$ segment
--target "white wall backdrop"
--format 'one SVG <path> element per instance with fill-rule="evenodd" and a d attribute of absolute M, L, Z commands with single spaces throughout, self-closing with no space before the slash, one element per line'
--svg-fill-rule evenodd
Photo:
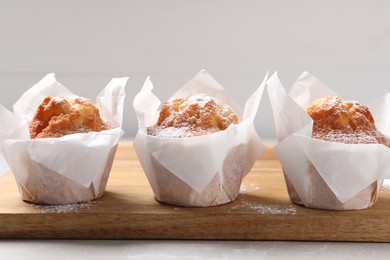
<path fill-rule="evenodd" d="M 319 1 L 309 0 L 281 1 L 231 1 L 227 0 L 207 1 L 200 0 L 194 1 L 167 0 L 163 1 L 80 0 L 76 1 L 30 0 L 0 0 L 0 103 L 10 109 L 19 96 L 47 73 L 54 72 L 61 83 L 80 95 L 93 98 L 112 77 L 130 76 L 127 89 L 124 125 L 127 137 L 132 137 L 136 134 L 137 124 L 132 105 L 133 98 L 142 85 L 146 77 L 150 75 L 155 85 L 155 93 L 163 99 L 167 98 L 204 67 L 243 105 L 244 101 L 260 83 L 266 72 L 278 70 L 280 78 L 288 89 L 302 71 L 307 70 L 335 89 L 345 98 L 367 102 L 390 91 L 390 1 L 380 0 Z M 274 138 L 272 114 L 268 106 L 268 100 L 263 101 L 255 124 L 264 139 Z"/>

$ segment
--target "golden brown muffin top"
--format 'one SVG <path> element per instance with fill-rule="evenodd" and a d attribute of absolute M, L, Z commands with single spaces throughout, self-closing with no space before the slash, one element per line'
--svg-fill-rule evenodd
<path fill-rule="evenodd" d="M 156 125 L 148 128 L 148 134 L 163 137 L 186 137 L 204 135 L 224 130 L 232 124 L 238 124 L 238 117 L 234 112 L 231 107 L 223 103 L 217 99 L 203 94 L 196 94 L 190 97 L 180 97 L 163 103 L 158 120 Z"/>
<path fill-rule="evenodd" d="M 110 126 L 101 119 L 98 108 L 93 103 L 91 100 L 79 97 L 78 98 L 52 97 L 50 96 L 45 98 L 37 110 L 32 120 L 29 125 L 31 139 L 42 138 L 48 138 L 53 137 L 57 138 L 66 135 L 77 133 L 85 133 L 94 131 L 98 132 L 104 130 L 110 129 Z"/>
<path fill-rule="evenodd" d="M 373 117 L 367 107 L 355 101 L 342 101 L 338 96 L 329 96 L 315 101 L 305 108 L 306 112 L 310 115 L 314 122 L 313 125 L 312 137 L 315 138 L 327 141 L 351 144 L 364 143 L 380 143 L 390 147 L 390 139 L 377 130 L 375 124 Z"/>

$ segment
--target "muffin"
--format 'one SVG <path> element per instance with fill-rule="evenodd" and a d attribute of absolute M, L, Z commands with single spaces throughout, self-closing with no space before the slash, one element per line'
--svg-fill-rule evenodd
<path fill-rule="evenodd" d="M 334 143 L 353 144 L 382 144 L 390 148 L 390 139 L 377 130 L 373 117 L 367 107 L 355 101 L 342 101 L 338 96 L 329 96 L 316 100 L 304 109 L 313 120 L 312 138 Z M 309 175 L 308 192 L 310 201 L 306 202 L 306 206 L 316 208 L 336 210 L 363 209 L 371 206 L 376 202 L 381 184 L 380 181 L 375 181 L 352 198 L 344 203 L 340 202 L 313 165 L 308 162 L 307 169 Z M 286 182 L 289 194 L 292 201 L 298 204 L 304 204 L 287 176 L 285 175 Z"/>
<path fill-rule="evenodd" d="M 103 196 L 119 140 L 123 133 L 122 126 L 123 108 L 127 78 L 113 78 L 97 96 L 95 105 L 91 100 L 77 96 L 56 80 L 52 72 L 25 92 L 13 106 L 13 113 L 3 108 L 0 114 L 0 120 L 4 126 L 0 131 L 0 156 L 4 156 L 7 167 L 13 174 L 23 200 L 39 204 L 62 204 L 86 202 Z"/>
<path fill-rule="evenodd" d="M 98 132 L 111 129 L 110 125 L 101 119 L 99 113 L 99 109 L 95 106 L 91 100 L 79 97 L 76 98 L 54 97 L 49 96 L 39 105 L 33 118 L 29 124 L 30 139 L 58 138 L 72 134 L 81 133 Z M 39 204 L 63 204 L 83 202 L 92 200 L 100 197 L 103 195 L 113 161 L 117 146 L 110 150 L 107 160 L 100 182 L 100 187 L 96 190 L 91 183 L 90 187 L 86 187 L 27 157 L 23 159 L 28 160 L 27 169 L 27 176 L 26 181 L 22 183 L 18 183 L 19 188 L 23 200 Z M 73 162 L 63 161 L 64 164 Z"/>
<path fill-rule="evenodd" d="M 246 102 L 244 111 L 219 83 L 202 69 L 198 74 L 175 93 L 168 101 L 163 103 L 152 93 L 153 85 L 149 78 L 145 82 L 142 88 L 135 98 L 133 104 L 138 120 L 139 127 L 134 143 L 135 151 L 152 189 L 156 200 L 170 205 L 190 207 L 207 207 L 220 205 L 233 201 L 238 196 L 242 179 L 248 174 L 264 147 L 257 133 L 253 123 L 265 86 L 265 80 L 249 98 Z"/>
<path fill-rule="evenodd" d="M 78 133 L 98 132 L 110 129 L 110 126 L 100 118 L 99 111 L 91 100 L 79 97 L 75 98 L 53 97 L 48 96 L 44 99 L 37 109 L 35 114 L 29 125 L 30 139 L 53 138 L 58 138 L 67 135 Z M 31 161 L 28 167 L 29 174 L 25 183 L 19 185 L 23 200 L 41 204 L 62 204 L 88 201 L 102 196 L 112 164 L 116 149 L 115 147 L 110 153 L 102 178 L 100 193 L 95 195 L 93 187 L 86 187 L 65 177 L 37 162 Z"/>
<path fill-rule="evenodd" d="M 232 124 L 238 124 L 238 117 L 230 106 L 213 97 L 202 94 L 195 94 L 189 97 L 179 97 L 163 103 L 156 124 L 147 128 L 147 134 L 153 136 L 160 138 L 187 138 L 208 135 L 227 129 Z M 229 151 L 224 161 L 222 174 L 216 174 L 209 184 L 202 192 L 198 192 L 193 189 L 187 184 L 164 167 L 156 160 L 152 157 L 152 166 L 157 173 L 156 178 L 158 188 L 156 199 L 161 202 L 182 206 L 211 206 L 223 204 L 232 201 L 237 197 L 243 174 L 243 169 L 242 164 L 245 160 L 246 151 L 244 145 L 240 145 Z"/>

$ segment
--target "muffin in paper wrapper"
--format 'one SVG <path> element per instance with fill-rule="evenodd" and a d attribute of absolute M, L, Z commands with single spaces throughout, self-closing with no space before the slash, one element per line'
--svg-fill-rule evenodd
<path fill-rule="evenodd" d="M 227 129 L 207 135 L 182 138 L 163 138 L 147 134 L 147 127 L 155 125 L 159 116 L 160 101 L 152 92 L 153 86 L 148 77 L 141 90 L 134 99 L 134 108 L 138 118 L 139 128 L 134 144 L 136 152 L 154 193 L 156 200 L 168 204 L 191 207 L 203 207 L 214 206 L 227 203 L 234 200 L 238 195 L 242 179 L 250 170 L 262 151 L 264 146 L 254 127 L 253 121 L 257 111 L 265 85 L 265 78 L 261 85 L 247 101 L 243 111 L 220 84 L 215 81 L 208 73 L 203 70 L 173 95 L 169 100 L 179 97 L 188 97 L 194 94 L 201 93 L 214 97 L 231 107 L 239 117 L 239 123 L 230 125 Z"/>
<path fill-rule="evenodd" d="M 37 108 L 46 96 L 63 96 L 69 98 L 78 97 L 56 81 L 54 74 L 49 74 L 23 94 L 21 98 L 14 104 L 12 113 L 0 105 L 0 119 L 2 123 L 0 129 L 0 161 L 3 160 L 0 173 L 4 174 L 11 168 L 17 183 L 22 199 L 29 202 L 40 204 L 63 204 L 85 202 L 101 197 L 104 192 L 120 137 L 123 135 L 122 125 L 123 109 L 125 93 L 124 88 L 128 78 L 114 78 L 109 83 L 97 96 L 96 103 L 100 113 L 100 117 L 113 128 L 99 132 L 72 134 L 57 138 L 30 139 L 28 124 L 33 118 Z"/>
<path fill-rule="evenodd" d="M 273 111 L 278 143 L 274 150 L 282 165 L 289 196 L 293 202 L 312 208 L 332 210 L 357 210 L 371 207 L 377 200 L 383 180 L 390 177 L 390 148 L 382 144 L 347 144 L 330 142 L 312 138 L 312 130 L 313 122 L 310 116 L 305 112 L 304 108 L 315 100 L 328 96 L 338 95 L 316 78 L 305 71 L 295 83 L 288 95 L 285 91 L 276 73 L 268 79 L 266 85 Z M 385 96 L 367 104 L 375 120 L 375 124 L 380 131 L 389 137 L 390 131 L 390 93 Z"/>

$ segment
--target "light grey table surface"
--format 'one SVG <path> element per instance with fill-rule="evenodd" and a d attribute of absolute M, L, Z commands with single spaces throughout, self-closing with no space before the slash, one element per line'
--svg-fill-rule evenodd
<path fill-rule="evenodd" d="M 0 240 L 0 259 L 95 259 L 208 259 L 298 259 L 302 260 L 311 259 L 390 259 L 390 243 L 356 243 L 334 242 L 292 242 L 262 241 L 203 241 L 151 240 Z"/>

